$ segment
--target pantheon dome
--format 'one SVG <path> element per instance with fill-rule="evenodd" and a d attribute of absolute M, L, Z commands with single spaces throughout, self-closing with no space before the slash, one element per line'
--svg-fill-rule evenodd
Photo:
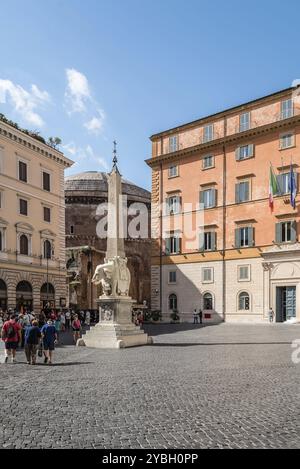
<path fill-rule="evenodd" d="M 96 266 L 104 262 L 106 247 L 106 239 L 102 239 L 97 236 L 96 227 L 99 220 L 96 213 L 98 205 L 107 201 L 108 191 L 107 172 L 88 171 L 65 177 L 66 231 L 66 251 L 69 286 L 69 304 L 75 309 L 97 309 L 96 301 L 101 293 L 98 287 L 92 284 L 91 280 Z M 150 304 L 150 254 L 151 249 L 150 230 L 151 193 L 146 190 L 122 178 L 122 194 L 127 197 L 128 208 L 132 203 L 142 203 L 146 205 L 148 210 L 148 235 L 147 239 L 133 238 L 125 238 L 125 250 L 132 278 L 130 295 L 140 304 L 145 300 Z"/>

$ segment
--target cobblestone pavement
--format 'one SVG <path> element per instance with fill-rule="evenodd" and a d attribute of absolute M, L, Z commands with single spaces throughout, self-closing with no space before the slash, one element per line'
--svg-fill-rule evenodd
<path fill-rule="evenodd" d="M 300 447 L 300 366 L 291 361 L 291 340 L 300 339 L 300 325 L 223 325 L 206 327 L 189 325 L 147 326 L 154 339 L 154 345 L 122 350 L 101 350 L 63 346 L 56 350 L 56 364 L 52 366 L 41 365 L 34 367 L 26 365 L 23 352 L 18 353 L 18 364 L 0 364 L 0 447 L 9 448 L 203 448 L 294 448 Z"/>

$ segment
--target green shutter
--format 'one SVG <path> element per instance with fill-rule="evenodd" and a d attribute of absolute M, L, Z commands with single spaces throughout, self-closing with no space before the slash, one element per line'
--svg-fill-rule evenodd
<path fill-rule="evenodd" d="M 236 248 L 240 248 L 241 241 L 240 238 L 240 229 L 238 228 L 236 229 L 235 230 L 235 246 Z"/>
<path fill-rule="evenodd" d="M 240 203 L 240 185 L 238 182 L 235 186 L 235 201 L 236 203 Z"/>
<path fill-rule="evenodd" d="M 291 224 L 291 240 L 292 242 L 296 242 L 297 238 L 297 222 L 295 221 L 294 220 Z"/>
<path fill-rule="evenodd" d="M 212 207 L 215 207 L 216 205 L 217 195 L 217 191 L 216 189 L 212 189 Z"/>
<path fill-rule="evenodd" d="M 172 239 L 169 238 L 165 239 L 165 254 L 168 255 L 170 254 L 171 250 L 171 240 Z"/>
<path fill-rule="evenodd" d="M 275 228 L 275 239 L 276 243 L 281 243 L 282 241 L 282 236 L 281 236 L 282 234 L 281 223 L 276 223 Z"/>
<path fill-rule="evenodd" d="M 200 233 L 199 234 L 199 250 L 200 252 L 204 252 L 204 232 Z"/>
<path fill-rule="evenodd" d="M 254 246 L 254 229 L 253 227 L 249 227 L 248 230 L 249 243 L 249 247 Z"/>
<path fill-rule="evenodd" d="M 276 194 L 283 194 L 283 175 L 281 174 L 276 176 L 279 189 L 279 192 Z"/>
<path fill-rule="evenodd" d="M 217 233 L 213 232 L 211 234 L 211 241 L 212 247 L 212 251 L 216 251 L 216 234 Z"/>

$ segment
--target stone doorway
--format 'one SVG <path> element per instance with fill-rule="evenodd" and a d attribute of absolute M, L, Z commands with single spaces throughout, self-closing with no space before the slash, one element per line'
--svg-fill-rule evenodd
<path fill-rule="evenodd" d="M 284 322 L 290 319 L 296 318 L 296 286 L 282 286 L 280 287 L 276 287 L 276 322 Z"/>

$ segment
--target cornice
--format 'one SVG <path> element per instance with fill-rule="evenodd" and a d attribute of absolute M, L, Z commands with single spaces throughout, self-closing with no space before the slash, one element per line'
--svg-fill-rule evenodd
<path fill-rule="evenodd" d="M 152 135 L 149 140 L 154 141 L 160 138 L 182 131 L 196 127 L 200 125 L 204 125 L 211 122 L 212 120 L 216 121 L 225 117 L 229 117 L 233 114 L 244 111 L 249 110 L 255 106 L 260 103 L 266 104 L 272 102 L 276 99 L 284 97 L 291 94 L 296 88 L 292 87 L 279 91 L 263 97 L 258 98 L 242 104 L 235 106 L 213 114 L 204 117 L 185 124 L 180 125 L 175 127 Z"/>
<path fill-rule="evenodd" d="M 234 143 L 238 143 L 241 141 L 262 135 L 275 131 L 279 129 L 284 129 L 300 123 L 300 115 L 289 118 L 290 119 L 279 120 L 262 126 L 256 127 L 247 131 L 233 134 L 209 142 L 196 145 L 192 147 L 188 147 L 177 151 L 150 158 L 144 161 L 152 168 L 159 166 L 162 163 L 179 160 L 183 157 L 199 152 L 210 150 L 222 146 Z"/>
<path fill-rule="evenodd" d="M 31 137 L 1 121 L 0 122 L 0 136 L 11 141 L 16 145 L 24 149 L 35 152 L 62 165 L 66 167 L 71 167 L 74 162 L 66 157 L 65 157 L 63 153 L 48 146 Z"/>

